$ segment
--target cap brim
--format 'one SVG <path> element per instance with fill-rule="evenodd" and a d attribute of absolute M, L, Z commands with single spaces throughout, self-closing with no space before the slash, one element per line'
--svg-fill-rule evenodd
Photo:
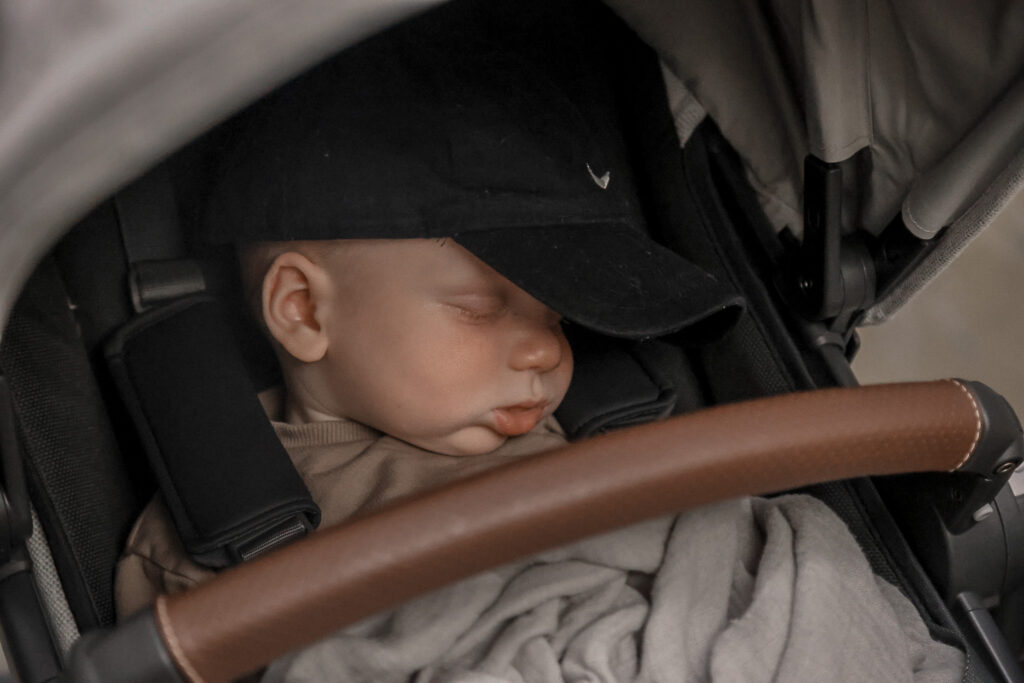
<path fill-rule="evenodd" d="M 617 337 L 636 339 L 662 336 L 685 330 L 700 330 L 701 335 L 713 334 L 731 325 L 743 309 L 743 299 L 711 275 L 636 230 L 620 224 L 591 225 L 489 230 L 456 234 L 454 240 L 517 285 L 571 321 L 598 332 Z"/>

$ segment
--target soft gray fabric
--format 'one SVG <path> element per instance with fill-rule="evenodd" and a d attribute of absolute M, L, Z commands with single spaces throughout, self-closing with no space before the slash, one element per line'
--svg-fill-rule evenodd
<path fill-rule="evenodd" d="M 662 77 L 665 85 L 669 108 L 674 124 L 680 146 L 684 146 L 696 128 L 707 117 L 707 113 L 694 96 L 663 62 L 661 68 Z"/>
<path fill-rule="evenodd" d="M 705 108 L 746 163 L 768 214 L 777 229 L 788 225 L 799 235 L 802 231 L 802 162 L 808 152 L 837 163 L 860 149 L 870 149 L 871 165 L 869 181 L 845 197 L 844 219 L 847 229 L 863 228 L 877 234 L 893 219 L 914 179 L 937 164 L 1024 71 L 1024 3 L 993 0 L 937 4 L 928 0 L 852 0 L 844 3 L 824 0 L 740 0 L 733 2 L 679 2 L 675 0 L 605 0 L 647 41 Z"/>
<path fill-rule="evenodd" d="M 928 681 L 960 681 L 965 660 L 959 650 L 932 641 L 915 609 L 896 589 L 874 576 L 847 528 L 828 508 L 814 498 L 794 495 L 769 500 L 747 499 L 729 501 L 620 530 L 485 573 L 368 620 L 271 666 L 264 681 L 404 681 L 415 671 L 414 681 L 463 683 L 585 681 Z"/>

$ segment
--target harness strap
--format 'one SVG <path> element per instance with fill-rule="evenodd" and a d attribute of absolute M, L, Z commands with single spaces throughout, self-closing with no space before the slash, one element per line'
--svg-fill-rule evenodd
<path fill-rule="evenodd" d="M 122 190 L 115 198 L 120 233 L 129 265 L 129 285 L 136 316 L 107 341 L 106 359 L 187 553 L 198 563 L 218 569 L 246 561 L 306 535 L 319 524 L 320 512 L 265 416 L 223 310 L 215 298 L 205 294 L 208 283 L 198 262 L 186 256 L 171 179 L 162 165 Z"/>
<path fill-rule="evenodd" d="M 171 300 L 204 291 L 207 286 L 202 270 L 197 262 L 187 257 L 179 226 L 179 216 L 167 167 L 160 165 L 119 192 L 114 199 L 122 241 L 129 264 L 129 287 L 134 310 L 138 313 Z"/>

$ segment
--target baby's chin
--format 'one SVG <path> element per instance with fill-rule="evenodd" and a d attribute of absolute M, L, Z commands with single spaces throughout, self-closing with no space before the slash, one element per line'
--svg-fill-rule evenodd
<path fill-rule="evenodd" d="M 482 455 L 492 452 L 504 444 L 510 437 L 501 434 L 487 427 L 474 425 L 459 430 L 453 434 L 436 437 L 419 437 L 408 435 L 400 438 L 422 449 L 445 455 L 463 457 Z"/>

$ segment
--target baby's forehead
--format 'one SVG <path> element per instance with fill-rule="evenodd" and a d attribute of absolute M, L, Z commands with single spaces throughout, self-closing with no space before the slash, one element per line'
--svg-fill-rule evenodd
<path fill-rule="evenodd" d="M 498 285 L 516 287 L 510 281 L 450 238 L 428 238 L 424 239 L 351 239 L 327 241 L 312 247 L 314 259 L 322 261 L 324 267 L 348 279 L 357 278 L 366 281 L 395 278 L 410 282 L 420 281 L 425 284 L 476 286 L 481 288 Z"/>

